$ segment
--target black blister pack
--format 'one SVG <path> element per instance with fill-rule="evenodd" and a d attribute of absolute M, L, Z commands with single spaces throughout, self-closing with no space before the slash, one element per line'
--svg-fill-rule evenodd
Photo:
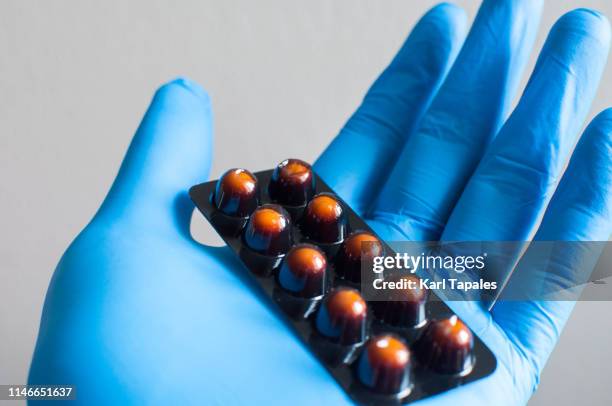
<path fill-rule="evenodd" d="M 496 367 L 495 356 L 478 337 L 474 335 L 433 292 L 428 292 L 421 308 L 396 306 L 383 302 L 366 302 L 359 298 L 360 283 L 348 273 L 347 256 L 349 239 L 355 234 L 377 236 L 371 228 L 305 163 L 296 159 L 282 162 L 276 169 L 253 173 L 243 170 L 230 170 L 234 187 L 242 193 L 254 195 L 257 203 L 220 197 L 220 181 L 210 181 L 190 188 L 190 198 L 227 244 L 240 258 L 256 282 L 286 316 L 285 320 L 305 344 L 319 359 L 352 399 L 361 404 L 402 404 L 425 398 L 482 378 L 492 373 Z M 279 170 L 294 160 L 300 168 L 307 170 L 298 181 L 306 184 L 306 190 L 278 180 Z M 317 259 L 319 254 L 325 259 L 311 262 L 311 266 L 324 264 L 323 273 L 315 278 L 296 278 L 290 271 L 305 260 Z M 342 211 L 342 232 L 325 230 L 325 218 Z M 462 334 L 466 348 L 445 343 L 445 335 L 457 330 Z M 277 241 L 257 236 L 258 228 L 273 233 Z M 389 246 L 378 239 L 386 256 L 394 254 Z M 337 313 L 345 306 L 350 318 L 338 318 Z M 327 204 L 334 200 L 339 204 L 335 213 Z M 320 215 L 313 222 L 309 217 L 316 208 Z M 251 182 L 240 190 L 242 178 Z M 330 231 L 338 241 L 329 241 Z M 289 219 L 280 225 L 277 218 Z M 307 288 L 310 295 L 301 294 Z M 288 258 L 291 247 L 295 252 Z"/>

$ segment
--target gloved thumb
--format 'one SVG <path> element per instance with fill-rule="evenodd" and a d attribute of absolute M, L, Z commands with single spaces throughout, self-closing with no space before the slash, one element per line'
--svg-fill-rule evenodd
<path fill-rule="evenodd" d="M 153 230 L 176 231 L 188 235 L 190 218 L 193 207 L 187 195 L 188 187 L 207 179 L 210 169 L 212 146 L 212 121 L 209 96 L 201 87 L 189 79 L 179 78 L 162 86 L 156 93 L 132 141 L 116 178 L 105 200 L 93 221 L 109 223 L 124 222 L 137 227 L 146 227 L 149 232 Z"/>

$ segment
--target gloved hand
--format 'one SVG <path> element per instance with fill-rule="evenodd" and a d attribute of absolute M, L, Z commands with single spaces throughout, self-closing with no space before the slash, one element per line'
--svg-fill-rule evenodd
<path fill-rule="evenodd" d="M 533 237 L 540 240 L 607 240 L 612 229 L 612 109 L 601 113 L 585 131 L 561 180 L 562 173 L 595 94 L 608 52 L 611 32 L 606 18 L 591 10 L 576 10 L 562 17 L 551 30 L 529 84 L 512 115 L 508 115 L 536 30 L 542 3 L 532 0 L 485 1 L 463 46 L 465 16 L 459 8 L 444 3 L 424 15 L 393 61 L 371 88 L 357 112 L 314 165 L 317 172 L 387 240 L 524 240 Z M 74 384 L 81 404 L 338 404 L 351 402 L 334 380 L 291 332 L 250 280 L 229 249 L 201 246 L 190 237 L 189 224 L 193 207 L 185 194 L 190 186 L 207 179 L 212 151 L 210 101 L 204 91 L 186 79 L 178 79 L 159 89 L 132 143 L 112 189 L 97 214 L 64 254 L 49 286 L 29 379 L 29 384 Z M 539 375 L 571 311 L 573 302 L 499 302 L 490 313 L 472 301 L 450 304 L 498 356 L 498 368 L 492 376 L 426 400 L 422 404 L 484 405 L 525 404 L 537 385 Z"/>

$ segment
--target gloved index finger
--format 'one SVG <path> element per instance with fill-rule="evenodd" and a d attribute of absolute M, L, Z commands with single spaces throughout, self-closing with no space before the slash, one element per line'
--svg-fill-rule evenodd
<path fill-rule="evenodd" d="M 464 37 L 466 16 L 461 8 L 445 3 L 431 9 L 417 24 L 394 59 L 372 86 L 360 106 L 339 134 L 316 161 L 315 168 L 319 175 L 355 210 L 361 214 L 365 211 L 394 162 L 398 152 L 427 107 L 445 75 L 460 47 Z"/>

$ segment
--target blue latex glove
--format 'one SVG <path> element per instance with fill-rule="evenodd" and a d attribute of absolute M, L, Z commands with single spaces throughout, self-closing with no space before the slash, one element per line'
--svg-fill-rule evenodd
<path fill-rule="evenodd" d="M 459 8 L 444 3 L 424 15 L 394 60 L 372 87 L 358 111 L 315 164 L 317 172 L 387 240 L 520 240 L 532 237 L 544 240 L 607 240 L 612 229 L 612 109 L 601 113 L 585 131 L 559 184 L 560 176 L 592 102 L 607 56 L 611 33 L 606 18 L 590 10 L 577 10 L 562 17 L 552 29 L 527 88 L 512 116 L 506 118 L 535 35 L 541 7 L 538 1 L 485 1 L 463 47 L 465 16 Z M 252 283 L 229 249 L 201 246 L 190 237 L 189 224 L 193 207 L 186 194 L 188 187 L 207 179 L 211 156 L 211 104 L 205 92 L 188 80 L 178 79 L 159 89 L 130 147 L 114 185 L 98 213 L 62 256 L 48 291 L 29 379 L 30 384 L 75 384 L 81 404 L 339 404 L 351 401 L 326 371 L 292 333 Z M 421 402 L 428 404 L 479 405 L 525 404 L 537 385 L 538 377 L 572 309 L 572 302 L 500 302 L 490 313 L 472 302 L 451 305 L 496 354 L 500 365 L 492 376 Z"/>

